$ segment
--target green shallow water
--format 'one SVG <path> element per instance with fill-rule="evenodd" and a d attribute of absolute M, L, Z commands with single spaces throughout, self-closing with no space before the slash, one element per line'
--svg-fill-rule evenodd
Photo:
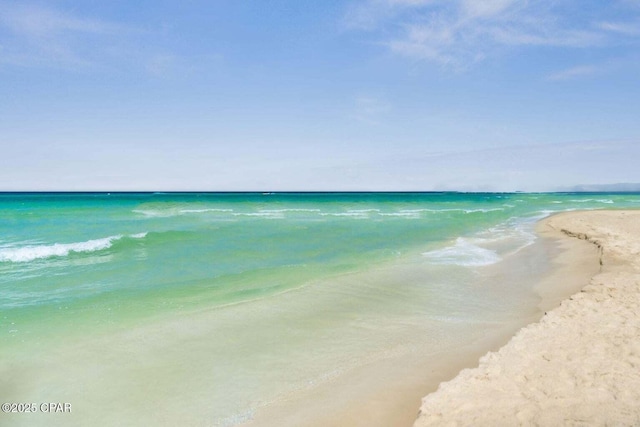
<path fill-rule="evenodd" d="M 182 383 L 208 397 L 206 425 L 234 425 L 249 418 L 260 407 L 325 378 L 333 378 L 368 358 L 375 361 L 410 345 L 418 330 L 423 335 L 417 339 L 439 349 L 460 347 L 478 325 L 496 325 L 534 312 L 537 301 L 530 285 L 550 267 L 544 256 L 533 257 L 525 280 L 488 275 L 487 271 L 534 244 L 533 226 L 537 220 L 553 212 L 577 209 L 640 208 L 640 194 L 508 194 L 396 193 L 256 194 L 251 193 L 115 194 L 0 194 L 0 371 L 16 385 L 21 378 L 7 366 L 40 366 L 39 352 L 55 348 L 62 352 L 118 353 L 100 340 L 112 338 L 128 356 L 144 358 L 169 373 L 156 388 L 157 398 L 179 391 Z M 104 385 L 113 400 L 119 393 L 117 363 L 103 361 L 110 376 L 96 379 L 91 391 Z M 24 398 L 33 397 L 57 381 L 50 378 L 14 394 Z M 185 356 L 192 366 L 224 366 L 226 370 L 206 375 L 183 366 Z M 318 356 L 291 374 L 289 365 L 310 350 Z M 153 345 L 125 338 L 129 333 L 153 337 Z M 77 387 L 65 380 L 59 387 L 77 397 Z M 172 345 L 190 349 L 189 355 L 173 354 Z M 127 366 L 127 375 L 146 376 L 133 366 Z M 193 324 L 182 329 L 170 325 L 191 320 Z M 268 377 L 267 385 L 254 383 L 254 378 Z M 219 345 L 200 343 L 214 336 Z M 125 383 L 119 387 L 136 389 L 136 383 Z M 106 417 L 104 425 L 116 421 Z"/>

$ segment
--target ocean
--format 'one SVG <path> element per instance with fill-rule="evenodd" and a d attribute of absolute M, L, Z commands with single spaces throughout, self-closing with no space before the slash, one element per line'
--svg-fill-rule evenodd
<path fill-rule="evenodd" d="M 640 208 L 640 194 L 562 193 L 74 193 L 2 193 L 0 199 L 0 395 L 7 403 L 70 403 L 72 413 L 0 413 L 12 425 L 312 425 L 308 417 L 319 419 L 328 411 L 340 411 L 413 381 L 419 387 L 421 371 L 435 381 L 445 378 L 442 363 L 465 363 L 471 346 L 484 353 L 496 340 L 541 315 L 540 297 L 534 286 L 552 267 L 552 254 L 534 233 L 535 222 L 555 212 L 580 209 Z"/>

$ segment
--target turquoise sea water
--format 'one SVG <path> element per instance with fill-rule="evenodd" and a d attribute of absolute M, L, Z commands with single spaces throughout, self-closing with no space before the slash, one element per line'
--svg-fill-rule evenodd
<path fill-rule="evenodd" d="M 105 354 L 126 354 L 132 360 L 141 357 L 165 373 L 152 390 L 138 390 L 134 395 L 161 398 L 190 395 L 182 387 L 196 391 L 208 409 L 192 425 L 235 425 L 251 419 L 255 413 L 290 394 L 339 377 L 354 366 L 384 360 L 390 353 L 406 353 L 407 338 L 418 330 L 425 335 L 412 338 L 435 347 L 453 348 L 464 345 L 466 331 L 535 310 L 536 300 L 531 289 L 487 274 L 490 268 L 535 245 L 534 223 L 552 212 L 580 209 L 640 208 L 640 194 L 304 193 L 162 193 L 144 194 L 92 194 L 0 194 L 0 373 L 6 380 L 0 391 L 9 400 L 45 398 L 56 402 L 66 396 L 89 416 L 97 407 L 82 399 L 94 392 L 107 401 L 139 386 L 140 365 L 120 366 Z M 63 379 L 46 375 L 27 378 L 29 369 L 52 367 L 83 351 L 93 354 L 82 372 L 76 363 Z M 132 426 L 149 416 L 141 406 L 128 414 Z M 542 274 L 549 262 L 540 256 L 530 268 Z M 102 412 L 105 425 L 119 419 L 117 413 Z M 72 376 L 93 373 L 81 388 Z M 189 351 L 184 354 L 167 354 L 172 343 Z M 168 404 L 163 420 L 180 410 Z M 39 357 L 54 348 L 59 356 Z M 134 340 L 125 334 L 137 333 L 145 338 Z M 292 369 L 292 363 L 305 358 L 309 360 Z M 205 372 L 188 365 L 210 366 Z M 34 422 L 23 417 L 14 422 Z M 42 426 L 53 420 L 42 418 Z"/>

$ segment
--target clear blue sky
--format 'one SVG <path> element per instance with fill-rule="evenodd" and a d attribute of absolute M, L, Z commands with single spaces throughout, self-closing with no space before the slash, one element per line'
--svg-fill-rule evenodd
<path fill-rule="evenodd" d="M 640 181 L 640 0 L 565 0 L 555 1 L 475 0 L 386 0 L 332 1 L 272 0 L 0 1 L 0 190 L 550 190 L 575 185 Z"/>

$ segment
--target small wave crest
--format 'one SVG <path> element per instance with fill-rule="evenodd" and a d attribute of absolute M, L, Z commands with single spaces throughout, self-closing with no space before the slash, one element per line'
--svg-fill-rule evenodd
<path fill-rule="evenodd" d="M 392 213 L 379 213 L 380 216 L 396 217 L 413 218 L 417 219 L 421 217 L 419 212 L 396 212 Z"/>
<path fill-rule="evenodd" d="M 147 236 L 146 232 L 128 236 L 122 235 L 116 235 L 103 238 L 90 240 L 82 242 L 68 243 L 57 243 L 49 245 L 31 245 L 19 247 L 8 247 L 0 248 L 0 262 L 10 262 L 19 263 L 55 257 L 62 257 L 70 255 L 72 253 L 89 253 L 104 250 L 110 248 L 115 242 L 127 237 L 134 239 L 141 239 Z"/>
<path fill-rule="evenodd" d="M 324 212 L 319 214 L 324 217 L 328 216 L 337 217 L 349 217 L 357 219 L 368 219 L 370 215 L 366 212 L 349 212 L 327 213 Z"/>
<path fill-rule="evenodd" d="M 473 213 L 486 213 L 493 212 L 504 211 L 504 208 L 478 208 L 476 209 L 463 209 L 464 213 L 468 214 Z"/>
<path fill-rule="evenodd" d="M 432 264 L 450 265 L 473 266 L 482 266 L 494 264 L 502 260 L 499 254 L 495 251 L 475 245 L 465 238 L 459 237 L 456 241 L 454 245 L 441 249 L 425 252 L 422 255 L 429 259 Z"/>
<path fill-rule="evenodd" d="M 200 209 L 182 209 L 178 212 L 183 214 L 196 213 L 217 212 L 233 212 L 233 209 L 213 208 L 204 208 Z"/>
<path fill-rule="evenodd" d="M 571 199 L 573 200 L 569 200 L 569 202 L 580 203 L 591 203 L 596 202 L 594 203 L 612 204 L 615 202 L 614 201 L 610 199 Z"/>
<path fill-rule="evenodd" d="M 233 209 L 219 208 L 196 208 L 190 209 L 168 208 L 163 209 L 135 209 L 131 211 L 136 214 L 142 215 L 148 218 L 166 218 L 178 216 L 191 214 L 210 213 L 222 213 L 233 212 Z"/>
<path fill-rule="evenodd" d="M 233 216 L 240 217 L 260 217 L 268 219 L 281 219 L 285 217 L 283 213 L 281 212 L 251 212 L 245 213 L 242 212 L 238 213 L 233 213 Z"/>
<path fill-rule="evenodd" d="M 531 245 L 537 240 L 534 228 L 536 222 L 555 211 L 541 211 L 535 216 L 524 218 L 512 217 L 503 222 L 467 237 L 459 237 L 453 245 L 421 254 L 435 264 L 470 266 L 483 266 L 497 263 L 505 257 L 510 256 Z"/>
<path fill-rule="evenodd" d="M 295 208 L 283 208 L 281 209 L 262 209 L 258 212 L 263 213 L 276 213 L 295 212 L 320 212 L 320 209 Z"/>

